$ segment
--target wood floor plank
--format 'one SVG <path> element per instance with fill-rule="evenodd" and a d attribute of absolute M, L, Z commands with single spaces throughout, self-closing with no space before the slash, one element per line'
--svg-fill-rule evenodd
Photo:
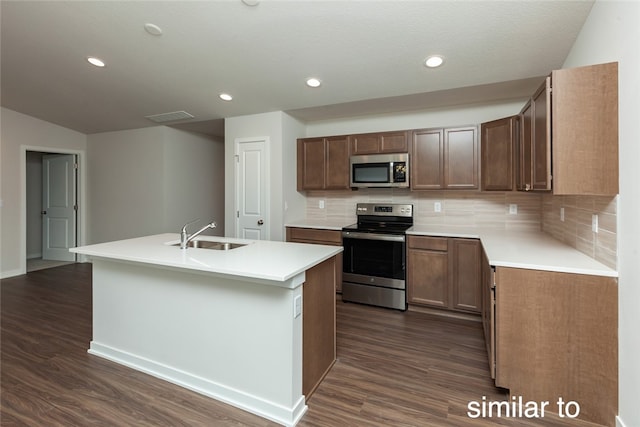
<path fill-rule="evenodd" d="M 0 283 L 0 328 L 0 425 L 5 426 L 230 426 L 269 427 L 277 425 L 262 418 L 150 376 L 86 353 L 91 337 L 91 264 L 71 264 L 4 280 Z M 508 426 L 593 427 L 592 424 L 551 417 L 541 420 L 511 419 L 472 419 L 467 416 L 468 403 L 485 397 L 489 400 L 505 400 L 505 392 L 494 387 L 490 377 L 480 322 L 442 317 L 418 312 L 402 312 L 337 301 L 337 361 L 308 402 L 309 409 L 298 425 L 304 427 L 366 426 L 475 427 Z"/>

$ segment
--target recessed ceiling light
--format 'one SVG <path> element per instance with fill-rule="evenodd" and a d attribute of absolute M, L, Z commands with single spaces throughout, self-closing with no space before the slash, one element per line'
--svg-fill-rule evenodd
<path fill-rule="evenodd" d="M 144 26 L 146 32 L 150 34 L 155 36 L 159 36 L 163 33 L 162 29 L 158 26 L 154 24 L 150 23 L 146 23 Z"/>
<path fill-rule="evenodd" d="M 105 67 L 106 64 L 101 59 L 94 57 L 88 57 L 86 58 L 88 62 L 97 67 Z"/>
<path fill-rule="evenodd" d="M 428 57 L 425 61 L 425 65 L 430 68 L 434 68 L 438 67 L 442 65 L 444 61 L 443 57 L 437 55 L 433 55 Z"/>
<path fill-rule="evenodd" d="M 314 88 L 316 88 L 320 86 L 321 85 L 321 81 L 319 79 L 315 78 L 310 78 L 306 80 L 307 87 L 308 86 Z"/>
<path fill-rule="evenodd" d="M 219 96 L 222 100 L 226 101 L 230 101 L 234 98 L 232 96 L 226 93 L 221 93 Z"/>

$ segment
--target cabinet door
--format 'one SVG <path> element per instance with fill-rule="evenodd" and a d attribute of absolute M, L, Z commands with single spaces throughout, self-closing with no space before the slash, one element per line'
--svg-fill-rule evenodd
<path fill-rule="evenodd" d="M 334 137 L 326 138 L 326 156 L 325 185 L 325 189 L 348 189 L 350 181 L 349 178 L 349 140 L 345 135 L 340 137 Z"/>
<path fill-rule="evenodd" d="M 325 181 L 325 142 L 324 138 L 308 138 L 297 140 L 297 191 L 310 190 L 319 190 L 324 189 Z"/>
<path fill-rule="evenodd" d="M 473 239 L 454 238 L 450 240 L 450 246 L 452 273 L 451 290 L 452 288 L 452 308 L 458 310 L 481 313 L 481 249 L 479 240 Z"/>
<path fill-rule="evenodd" d="M 550 77 L 547 77 L 543 83 L 533 96 L 532 101 L 533 111 L 532 132 L 533 136 L 532 145 L 532 186 L 533 190 L 551 190 L 551 122 Z"/>
<path fill-rule="evenodd" d="M 425 129 L 412 132 L 412 155 L 410 162 L 411 188 L 414 190 L 437 189 L 443 188 L 443 162 L 444 138 L 442 129 Z"/>
<path fill-rule="evenodd" d="M 533 110 L 531 101 L 528 101 L 520 114 L 520 139 L 519 150 L 518 169 L 517 189 L 523 191 L 529 191 L 533 189 L 532 180 L 532 132 Z"/>
<path fill-rule="evenodd" d="M 351 135 L 350 138 L 351 154 L 353 155 L 374 154 L 378 154 L 380 147 L 380 139 L 379 134 L 363 134 L 359 135 Z"/>
<path fill-rule="evenodd" d="M 510 191 L 514 189 L 514 174 L 515 146 L 517 139 L 517 126 L 518 116 L 512 116 L 481 124 L 481 189 L 487 191 Z"/>
<path fill-rule="evenodd" d="M 408 132 L 390 132 L 386 133 L 380 134 L 380 153 L 404 153 L 408 152 L 408 138 L 407 136 Z"/>
<path fill-rule="evenodd" d="M 478 164 L 477 141 L 477 127 L 469 127 L 467 128 L 444 129 L 444 178 L 445 188 L 450 189 L 478 189 Z"/>
<path fill-rule="evenodd" d="M 420 237 L 410 236 L 408 246 L 407 276 L 408 282 L 408 303 L 444 308 L 449 308 L 449 272 L 448 249 L 448 240 L 444 238 Z"/>

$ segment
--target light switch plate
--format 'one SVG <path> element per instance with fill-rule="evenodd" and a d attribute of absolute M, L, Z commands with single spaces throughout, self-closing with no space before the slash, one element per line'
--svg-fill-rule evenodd
<path fill-rule="evenodd" d="M 319 207 L 320 209 L 324 209 L 325 207 L 325 201 L 323 200 L 319 200 Z"/>
<path fill-rule="evenodd" d="M 434 202 L 434 212 L 441 212 L 442 207 L 441 202 Z"/>
<path fill-rule="evenodd" d="M 518 211 L 518 205 L 516 204 L 510 204 L 509 207 L 509 214 L 513 215 L 517 215 Z"/>

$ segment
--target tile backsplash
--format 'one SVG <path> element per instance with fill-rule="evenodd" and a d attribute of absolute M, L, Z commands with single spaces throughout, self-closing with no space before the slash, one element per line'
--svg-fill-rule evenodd
<path fill-rule="evenodd" d="M 414 223 L 421 225 L 454 225 L 496 228 L 514 230 L 540 230 L 542 216 L 541 207 L 541 195 L 532 193 L 498 192 L 484 193 L 468 191 L 442 191 L 414 192 L 404 189 L 361 189 L 357 191 L 325 191 L 307 192 L 306 217 L 312 219 L 356 221 L 355 208 L 356 203 L 378 202 L 397 203 L 410 203 L 414 205 Z M 517 214 L 510 214 L 510 205 L 517 205 Z M 436 204 L 440 204 L 440 213 L 435 210 Z M 319 208 L 321 201 L 324 201 L 324 208 Z"/>
<path fill-rule="evenodd" d="M 613 269 L 617 269 L 617 197 L 595 196 L 555 196 L 550 194 L 511 192 L 436 191 L 412 192 L 406 189 L 361 189 L 357 191 L 319 191 L 307 192 L 306 215 L 308 219 L 330 220 L 356 222 L 355 203 L 379 202 L 394 203 L 410 203 L 414 205 L 414 223 L 421 225 L 452 225 L 482 227 L 510 230 L 542 230 L 557 239 L 573 247 Z M 592 218 L 594 214 L 598 215 L 598 233 L 592 232 Z M 513 204 L 517 209 L 517 214 L 509 213 Z M 564 208 L 564 222 L 560 217 L 560 208 Z M 440 212 L 435 211 L 438 203 L 440 207 Z M 322 202 L 325 208 L 319 208 Z"/>
<path fill-rule="evenodd" d="M 549 234 L 613 269 L 617 269 L 617 196 L 556 196 L 549 194 L 544 194 L 542 201 L 543 218 L 542 229 Z M 598 215 L 598 233 L 592 230 L 593 215 Z M 564 221 L 561 220 L 561 208 L 564 208 Z"/>

